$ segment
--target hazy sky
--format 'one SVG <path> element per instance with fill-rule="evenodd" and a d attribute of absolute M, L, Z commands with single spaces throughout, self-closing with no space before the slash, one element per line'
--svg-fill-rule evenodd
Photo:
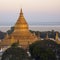
<path fill-rule="evenodd" d="M 18 18 L 21 7 L 23 10 L 23 11 L 25 18 L 29 24 L 39 24 L 41 22 L 60 22 L 60 0 L 0 0 L 0 26 L 3 25 L 1 26 L 8 25 L 14 25 Z"/>

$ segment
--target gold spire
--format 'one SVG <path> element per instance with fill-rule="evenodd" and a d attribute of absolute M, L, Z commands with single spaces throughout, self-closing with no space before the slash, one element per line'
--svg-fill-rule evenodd
<path fill-rule="evenodd" d="M 22 7 L 20 13 L 24 13 L 22 11 Z"/>
<path fill-rule="evenodd" d="M 22 9 L 21 7 L 20 14 L 20 15 L 14 27 L 15 27 L 14 30 L 17 31 L 27 31 L 28 29 L 28 25 L 23 15 Z"/>
<path fill-rule="evenodd" d="M 58 36 L 58 32 L 56 32 L 55 40 L 56 39 L 57 41 L 59 37 Z"/>
<path fill-rule="evenodd" d="M 57 44 L 60 44 L 60 42 L 58 32 L 56 32 L 55 41 L 56 39 Z"/>
<path fill-rule="evenodd" d="M 50 39 L 49 38 L 48 35 L 48 31 L 46 34 L 46 40 Z"/>
<path fill-rule="evenodd" d="M 20 16 L 23 16 L 22 7 L 20 11 Z"/>

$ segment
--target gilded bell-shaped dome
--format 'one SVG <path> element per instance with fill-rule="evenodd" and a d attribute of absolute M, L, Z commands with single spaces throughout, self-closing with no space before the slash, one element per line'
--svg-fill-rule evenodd
<path fill-rule="evenodd" d="M 19 17 L 14 27 L 14 30 L 17 31 L 17 30 L 20 31 L 24 31 L 28 30 L 28 25 L 23 15 L 22 9 L 21 9 Z"/>

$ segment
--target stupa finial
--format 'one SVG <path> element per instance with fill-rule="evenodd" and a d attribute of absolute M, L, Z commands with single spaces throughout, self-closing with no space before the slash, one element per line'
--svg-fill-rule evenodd
<path fill-rule="evenodd" d="M 20 13 L 24 13 L 22 11 L 22 9 L 21 7 Z"/>
<path fill-rule="evenodd" d="M 23 16 L 22 7 L 20 11 L 20 16 Z"/>

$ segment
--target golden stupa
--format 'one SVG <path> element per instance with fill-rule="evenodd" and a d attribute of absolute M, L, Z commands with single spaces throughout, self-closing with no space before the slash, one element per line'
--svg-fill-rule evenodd
<path fill-rule="evenodd" d="M 58 32 L 56 32 L 56 34 L 55 39 L 57 44 L 60 44 L 60 41 Z"/>
<path fill-rule="evenodd" d="M 22 9 L 21 9 L 19 17 L 14 27 L 14 30 L 12 34 L 8 35 L 6 35 L 5 39 L 1 41 L 3 42 L 0 43 L 1 46 L 9 46 L 13 43 L 19 42 L 19 45 L 24 48 L 27 48 L 29 44 L 31 44 L 36 41 L 38 40 L 38 39 L 35 34 L 32 34 L 29 30 L 28 24 L 27 23 L 23 15 Z"/>

